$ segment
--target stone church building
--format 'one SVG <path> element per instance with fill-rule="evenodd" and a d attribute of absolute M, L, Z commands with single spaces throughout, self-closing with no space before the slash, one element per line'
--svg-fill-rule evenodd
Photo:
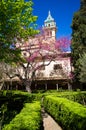
<path fill-rule="evenodd" d="M 70 52 L 66 51 L 64 54 L 64 56 L 60 58 L 57 58 L 56 60 L 49 62 L 51 63 L 47 66 L 44 66 L 39 69 L 41 70 L 36 72 L 36 77 L 34 81 L 32 82 L 31 89 L 42 89 L 46 90 L 51 89 L 71 89 L 71 63 Z M 50 44 L 54 42 L 55 42 L 56 38 L 56 34 L 57 30 L 56 23 L 54 19 L 51 15 L 50 10 L 48 13 L 48 16 L 44 22 L 44 24 L 42 28 L 43 29 L 45 38 L 44 38 L 42 42 L 45 44 L 45 42 L 50 43 Z M 38 39 L 32 38 L 34 39 L 29 39 L 26 43 L 21 46 L 22 54 L 24 57 L 28 57 L 28 53 L 25 50 L 29 44 L 33 42 L 33 43 L 38 41 L 36 40 Z M 20 46 L 18 42 L 17 47 L 19 47 Z M 53 44 L 51 46 L 53 49 Z M 17 87 L 16 89 L 21 89 Z M 17 80 L 12 81 L 14 82 Z M 46 62 L 47 64 L 47 59 Z"/>
<path fill-rule="evenodd" d="M 36 79 L 33 81 L 32 85 L 32 89 L 46 89 L 44 90 L 51 89 L 71 89 L 70 82 L 71 84 L 71 63 L 70 52 L 68 51 L 66 52 L 65 52 L 63 57 L 59 58 L 58 58 L 54 61 L 52 61 L 48 66 L 44 66 L 39 70 L 41 71 L 38 71 L 36 75 Z M 44 26 L 43 24 L 42 29 L 43 29 L 45 38 L 43 40 L 44 45 L 46 41 L 50 44 L 54 42 L 56 39 L 56 34 L 57 30 L 56 23 L 54 19 L 51 15 L 50 10 L 48 13 L 48 16 L 44 22 Z M 24 52 L 21 53 L 27 57 L 29 55 L 24 51 Z M 37 41 L 33 39 L 33 42 Z M 53 47 L 52 44 L 51 47 Z M 30 41 L 27 43 L 28 44 Z M 47 60 L 46 61 L 47 63 Z"/>

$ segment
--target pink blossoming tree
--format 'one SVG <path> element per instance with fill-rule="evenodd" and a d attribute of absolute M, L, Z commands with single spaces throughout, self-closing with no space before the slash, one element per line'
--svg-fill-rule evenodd
<path fill-rule="evenodd" d="M 48 66 L 52 61 L 54 61 L 59 58 L 59 59 L 65 55 L 64 50 L 65 50 L 69 47 L 71 42 L 70 41 L 67 37 L 63 37 L 57 40 L 56 41 L 52 39 L 48 41 L 49 40 L 46 40 L 44 35 L 37 35 L 34 39 L 30 39 L 28 42 L 24 43 L 24 46 L 18 46 L 20 47 L 25 60 L 25 65 L 23 62 L 19 62 L 19 66 L 21 66 L 23 71 L 22 75 L 20 72 L 16 75 L 21 79 L 21 80 L 24 85 L 26 86 L 26 90 L 30 92 L 31 92 L 31 85 L 33 80 L 35 80 L 36 76 L 36 72 L 41 70 L 39 69 L 44 66 Z"/>
<path fill-rule="evenodd" d="M 17 46 L 17 47 L 21 49 L 21 53 L 22 53 L 23 60 L 18 61 L 18 63 L 16 67 L 12 67 L 14 68 L 13 76 L 11 72 L 11 74 L 13 77 L 16 76 L 21 80 L 22 84 L 23 85 L 25 86 L 27 91 L 30 92 L 31 92 L 31 88 L 32 80 L 33 82 L 36 78 L 36 72 L 41 70 L 39 69 L 44 66 L 48 66 L 51 62 L 57 60 L 59 58 L 64 57 L 65 53 L 64 54 L 64 49 L 68 48 L 70 45 L 70 41 L 67 37 L 63 37 L 59 39 L 56 40 L 52 39 L 47 40 L 44 35 L 37 35 L 37 36 L 33 38 L 29 38 L 29 40 L 25 42 L 23 40 L 23 43 L 19 43 L 19 40 Z"/>

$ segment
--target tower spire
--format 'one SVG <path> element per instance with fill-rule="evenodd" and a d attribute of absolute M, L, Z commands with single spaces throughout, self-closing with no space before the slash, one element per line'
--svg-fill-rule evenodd
<path fill-rule="evenodd" d="M 48 15 L 51 15 L 51 13 L 49 9 Z"/>
<path fill-rule="evenodd" d="M 47 22 L 54 21 L 53 16 L 52 18 L 51 13 L 49 9 L 47 20 L 46 18 L 45 22 Z"/>
<path fill-rule="evenodd" d="M 44 22 L 44 28 L 47 32 L 48 35 L 46 36 L 53 37 L 55 38 L 56 36 L 56 21 L 55 23 L 54 19 L 51 15 L 51 13 L 49 9 L 47 18 Z"/>

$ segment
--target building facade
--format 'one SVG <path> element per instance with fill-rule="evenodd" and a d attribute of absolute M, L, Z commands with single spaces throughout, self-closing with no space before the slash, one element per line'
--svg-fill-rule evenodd
<path fill-rule="evenodd" d="M 33 81 L 32 79 L 31 89 L 46 89 L 44 90 L 51 89 L 71 89 L 71 63 L 70 52 L 66 51 L 66 52 L 59 51 L 59 50 L 55 53 L 54 54 L 56 39 L 56 34 L 57 30 L 56 23 L 54 19 L 51 15 L 50 11 L 49 10 L 48 15 L 47 19 L 44 21 L 44 25 L 42 28 L 43 33 L 42 33 L 36 37 L 33 38 L 29 37 L 27 41 L 23 43 L 24 44 L 18 42 L 15 46 L 21 48 L 22 56 L 27 59 L 30 60 L 28 61 L 34 64 L 30 64 L 30 66 L 34 66 L 34 69 L 37 64 L 44 64 L 46 65 L 42 65 L 35 73 L 35 77 Z M 40 42 L 41 42 L 41 46 L 45 47 L 47 44 L 47 49 L 43 52 L 42 53 L 43 49 L 39 49 L 41 50 L 38 52 L 39 48 L 38 47 Z M 24 70 L 20 67 L 19 73 L 25 78 L 24 75 L 25 74 Z M 15 83 L 17 80 L 16 90 L 17 88 L 18 90 L 18 85 L 22 86 L 22 85 L 18 83 L 18 79 L 15 80 L 15 77 L 13 80 L 15 87 Z M 31 73 L 31 69 L 29 66 L 28 75 L 28 76 L 30 80 Z M 9 80 L 8 78 L 7 84 L 8 88 L 10 86 L 8 84 Z M 43 55 L 41 58 L 41 54 Z M 51 59 L 50 57 L 52 57 L 52 61 Z M 60 55 L 64 54 L 63 55 L 63 56 Z M 32 57 L 29 56 L 32 55 Z M 20 90 L 21 88 L 21 87 L 19 88 Z M 48 60 L 50 59 L 51 61 Z M 49 58 L 47 57 L 49 56 Z M 52 49 L 49 49 L 50 48 Z M 48 56 L 47 55 L 48 53 Z M 33 69 L 32 70 L 33 72 Z M 12 82 L 12 79 L 11 80 Z"/>
<path fill-rule="evenodd" d="M 71 64 L 70 51 L 69 53 L 68 51 L 64 53 L 63 57 L 60 57 L 59 59 L 58 54 L 56 60 L 52 60 L 49 65 L 45 66 L 43 66 L 39 69 L 41 70 L 36 71 L 36 75 L 35 79 L 32 84 L 32 89 L 58 89 L 56 90 L 61 89 L 71 89 Z M 44 44 L 49 43 L 47 44 L 51 46 L 54 50 L 53 44 L 55 44 L 56 38 L 56 34 L 57 30 L 56 23 L 54 19 L 51 15 L 50 10 L 48 13 L 48 16 L 46 20 L 44 21 L 44 25 L 42 29 L 43 31 L 43 38 L 41 42 L 43 43 L 41 44 Z M 29 43 L 35 43 L 35 47 L 34 45 L 33 50 L 36 46 L 36 45 L 38 42 L 37 38 L 32 38 L 34 39 L 29 39 L 29 41 L 28 41 L 26 46 L 28 45 L 29 47 Z M 27 53 L 26 54 L 25 50 L 23 53 L 22 51 L 22 55 L 23 55 L 27 57 L 29 56 L 27 51 Z M 47 64 L 49 62 L 46 58 L 45 64 Z M 39 61 L 40 63 L 41 65 L 41 61 Z"/>

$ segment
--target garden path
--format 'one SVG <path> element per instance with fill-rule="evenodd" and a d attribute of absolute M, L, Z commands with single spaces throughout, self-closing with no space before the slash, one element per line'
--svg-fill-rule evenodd
<path fill-rule="evenodd" d="M 45 109 L 42 109 L 42 113 L 43 123 L 44 130 L 62 130 L 62 128 L 54 121 L 56 120 L 52 120 L 54 119 L 43 110 Z"/>

